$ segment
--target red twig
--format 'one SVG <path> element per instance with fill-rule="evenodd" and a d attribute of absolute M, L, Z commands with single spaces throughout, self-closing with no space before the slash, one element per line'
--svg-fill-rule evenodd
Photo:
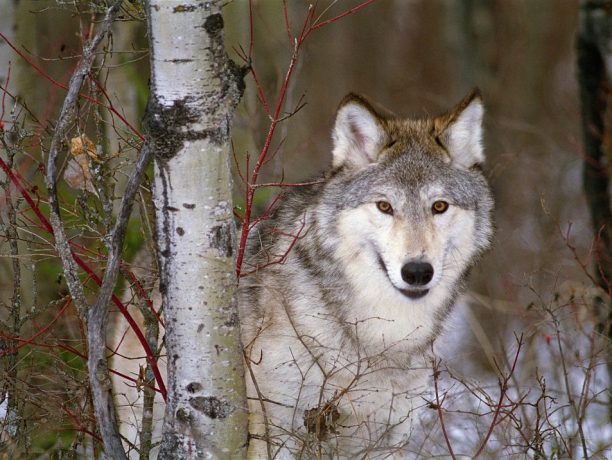
<path fill-rule="evenodd" d="M 154 376 L 164 400 L 166 400 L 167 394 L 164 382 L 155 359 L 154 354 L 142 332 L 133 318 L 127 309 L 116 295 L 112 295 L 112 301 L 124 316 L 134 331 L 151 365 Z M 0 157 L 0 168 L 6 173 L 10 180 L 17 188 L 39 220 L 45 231 L 53 236 L 53 230 L 48 220 L 34 201 L 27 190 L 23 186 L 17 177 L 4 161 Z M 94 281 L 99 287 L 101 284 L 101 279 L 78 254 L 73 251 L 73 257 L 78 266 L 86 272 Z"/>
<path fill-rule="evenodd" d="M 42 213 L 37 205 L 32 199 L 30 195 L 27 190 L 23 187 L 20 181 L 9 167 L 0 156 L 0 167 L 5 173 L 9 178 L 11 182 L 19 191 L 23 198 L 24 198 L 43 226 L 44 230 L 51 234 L 53 233 L 52 227 L 46 217 Z"/>
<path fill-rule="evenodd" d="M 516 367 L 523 343 L 523 333 L 517 339 L 517 349 L 510 371 L 503 379 L 500 383 L 500 393 L 498 402 L 495 408 L 494 415 L 487 432 L 482 442 L 480 447 L 475 454 L 474 458 L 478 457 L 482 452 L 486 446 L 487 443 L 492 434 L 494 429 L 498 423 L 499 416 L 503 407 L 503 402 L 506 396 L 509 382 L 515 371 Z"/>
<path fill-rule="evenodd" d="M 572 224 L 570 221 L 566 232 L 563 236 L 567 247 L 571 251 L 574 258 L 581 268 L 583 272 L 589 279 L 593 284 L 594 286 L 598 286 L 599 284 L 590 272 L 589 268 L 587 263 L 583 262 L 578 254 L 577 249 L 574 245 L 570 243 L 571 235 Z M 591 246 L 589 250 L 589 256 L 592 254 L 596 244 L 595 240 L 591 242 Z M 610 294 L 609 290 L 607 294 Z"/>
<path fill-rule="evenodd" d="M 441 402 L 439 395 L 438 381 L 440 373 L 439 368 L 439 360 L 437 363 L 434 359 L 433 366 L 433 372 L 434 386 L 436 401 L 435 407 L 437 412 L 441 427 L 444 438 L 448 449 L 448 452 L 452 459 L 454 460 L 456 457 L 453 450 L 451 442 L 446 430 L 442 409 L 443 399 Z"/>
<path fill-rule="evenodd" d="M 153 352 L 138 325 L 126 308 L 117 296 L 113 294 L 112 297 L 112 301 L 122 314 L 134 332 L 143 348 L 147 358 L 151 365 L 151 368 L 159 387 L 164 400 L 167 398 L 167 391 Z M 102 282 L 101 278 L 75 253 L 73 252 L 74 259 L 78 266 L 86 272 L 95 282 L 99 286 L 101 286 Z"/>
<path fill-rule="evenodd" d="M 314 24 L 311 28 L 313 31 L 335 22 L 349 15 L 353 14 L 378 0 L 367 0 L 359 4 L 352 8 L 332 18 L 322 22 Z"/>
<path fill-rule="evenodd" d="M 125 307 L 117 297 L 113 295 L 112 300 L 124 316 L 134 331 L 143 348 L 145 353 L 151 364 L 153 373 L 163 396 L 166 400 L 166 390 L 164 382 L 155 360 L 154 355 L 138 326 Z M 47 218 L 41 211 L 37 203 L 35 203 L 29 193 L 9 166 L 0 157 L 0 167 L 6 174 L 37 217 L 44 230 L 53 236 L 53 230 L 51 225 Z M 82 269 L 100 286 L 101 280 L 76 252 L 75 254 L 73 250 L 73 257 L 78 266 Z M 47 75 L 43 71 L 32 62 L 0 33 L 0 37 L 4 39 L 11 48 L 16 52 L 43 76 Z M 68 87 L 57 82 L 50 77 L 46 78 L 64 89 Z M 125 120 L 112 106 L 108 109 L 119 115 L 121 119 Z M 84 96 L 87 100 L 97 102 L 95 99 Z"/>
<path fill-rule="evenodd" d="M 283 0 L 283 10 L 284 14 L 285 26 L 289 42 L 293 42 L 293 36 L 291 28 L 290 19 L 289 21 L 288 11 L 287 0 Z"/>
<path fill-rule="evenodd" d="M 251 66 L 251 72 L 257 91 L 258 97 L 266 113 L 271 118 L 264 144 L 260 151 L 255 165 L 249 177 L 249 167 L 247 163 L 245 201 L 245 210 L 242 219 L 242 228 L 239 240 L 238 253 L 236 263 L 236 274 L 240 279 L 248 234 L 253 227 L 252 222 L 252 216 L 255 193 L 262 185 L 258 185 L 257 181 L 262 167 L 266 162 L 279 123 L 288 117 L 281 117 L 281 113 L 286 101 L 289 87 L 295 70 L 301 46 L 312 32 L 360 10 L 377 0 L 367 0 L 339 14 L 328 20 L 318 23 L 314 22 L 316 11 L 316 5 L 310 5 L 306 14 L 300 31 L 297 37 L 293 35 L 292 28 L 289 20 L 288 1 L 283 1 L 283 11 L 287 36 L 293 49 L 283 81 L 279 90 L 274 111 L 272 114 L 267 99 L 256 70 L 251 64 L 253 51 L 253 6 L 250 0 L 249 5 L 249 49 L 246 62 Z M 297 110 L 293 114 L 303 106 L 299 105 Z M 282 186 L 280 181 L 277 186 Z"/>
<path fill-rule="evenodd" d="M 80 94 L 79 97 L 97 105 L 101 105 L 118 117 L 130 130 L 142 140 L 144 140 L 144 136 L 117 110 L 114 107 L 110 101 L 107 94 L 98 83 L 95 78 L 91 78 L 94 82 L 102 91 L 110 105 L 107 105 L 95 98 L 88 95 Z M 55 86 L 67 91 L 69 87 L 65 84 L 61 83 L 53 78 L 24 53 L 17 48 L 4 34 L 0 32 L 0 36 L 8 45 L 16 53 L 23 59 L 38 73 L 44 78 L 49 81 Z"/>
<path fill-rule="evenodd" d="M 292 56 L 281 88 L 272 120 L 270 124 L 263 148 L 260 152 L 257 162 L 252 172 L 249 182 L 247 183 L 245 215 L 244 215 L 238 255 L 236 265 L 236 269 L 237 277 L 240 277 L 241 270 L 251 219 L 255 190 L 253 186 L 256 182 L 263 164 L 269 151 L 276 128 L 279 122 L 278 119 L 284 103 L 287 93 L 287 89 L 297 61 L 299 45 L 297 43 L 294 52 Z"/>
<path fill-rule="evenodd" d="M 68 299 L 60 310 L 56 314 L 52 320 L 45 326 L 39 329 L 34 335 L 27 339 L 24 339 L 16 337 L 10 337 L 0 332 L 0 337 L 7 339 L 11 341 L 16 341 L 21 342 L 11 349 L 0 352 L 0 358 L 4 356 L 15 352 L 24 346 L 29 345 L 35 343 L 34 341 L 40 336 L 49 330 L 55 323 L 65 312 L 68 308 L 72 300 L 73 299 Z"/>
<path fill-rule="evenodd" d="M 61 83 L 54 79 L 40 67 L 36 64 L 21 51 L 0 31 L 0 36 L 8 45 L 17 54 L 23 59 L 38 73 L 44 78 L 50 82 L 54 85 L 66 90 L 68 89 L 67 85 Z"/>
<path fill-rule="evenodd" d="M 282 197 L 282 194 L 277 194 L 272 200 L 266 207 L 265 211 L 259 216 L 251 221 L 250 224 L 251 227 L 249 231 L 253 229 L 258 223 L 265 220 L 269 218 L 273 210 Z"/>
<path fill-rule="evenodd" d="M 155 316 L 157 320 L 162 327 L 165 327 L 163 319 L 157 310 L 155 310 L 154 306 L 152 301 L 142 286 L 140 282 L 133 272 L 124 267 L 121 268 L 123 274 L 127 277 L 139 296 L 143 299 L 151 311 Z"/>
<path fill-rule="evenodd" d="M 102 105 L 121 120 L 135 135 L 139 137 L 141 141 L 144 141 L 144 135 L 131 124 L 114 106 L 104 87 L 97 81 L 97 79 L 90 76 L 90 78 L 102 93 L 108 104 L 109 105 L 105 105 L 95 99 L 92 99 L 92 102 Z"/>
<path fill-rule="evenodd" d="M 63 411 L 68 415 L 68 417 L 72 419 L 74 424 L 73 429 L 87 434 L 100 443 L 102 443 L 102 438 L 94 432 L 86 428 L 81 425 L 80 420 L 66 405 L 62 404 L 61 406 Z"/>
<path fill-rule="evenodd" d="M 246 276 L 266 267 L 271 265 L 282 264 L 284 263 L 287 257 L 301 236 L 303 230 L 305 226 L 305 220 L 303 220 L 301 226 L 298 230 L 296 234 L 292 234 L 280 233 L 284 236 L 291 237 L 292 239 L 290 243 L 284 253 L 276 256 L 270 259 L 264 264 L 256 266 L 254 269 L 248 272 L 243 272 L 241 276 Z"/>

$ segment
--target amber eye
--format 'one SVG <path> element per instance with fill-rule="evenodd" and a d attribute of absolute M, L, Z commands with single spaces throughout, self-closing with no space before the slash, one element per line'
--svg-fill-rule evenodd
<path fill-rule="evenodd" d="M 393 213 L 393 209 L 390 203 L 389 203 L 385 201 L 379 201 L 375 203 L 379 211 L 383 213 L 392 215 Z"/>
<path fill-rule="evenodd" d="M 449 206 L 449 205 L 446 201 L 438 200 L 433 203 L 432 208 L 432 212 L 435 214 L 440 214 L 446 212 Z"/>

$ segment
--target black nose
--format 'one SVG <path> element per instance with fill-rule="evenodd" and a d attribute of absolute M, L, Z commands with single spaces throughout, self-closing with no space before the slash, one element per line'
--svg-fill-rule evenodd
<path fill-rule="evenodd" d="M 434 270 L 431 264 L 424 262 L 409 262 L 402 267 L 401 272 L 402 277 L 405 282 L 412 285 L 422 286 L 427 284 L 433 278 Z"/>

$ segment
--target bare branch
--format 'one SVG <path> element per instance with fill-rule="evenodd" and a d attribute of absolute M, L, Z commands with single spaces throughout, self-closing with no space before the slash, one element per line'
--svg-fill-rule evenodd
<path fill-rule="evenodd" d="M 64 136 L 74 116 L 75 104 L 78 99 L 80 89 L 94 62 L 96 48 L 109 30 L 120 9 L 123 0 L 118 0 L 108 9 L 105 17 L 93 39 L 84 47 L 82 56 L 68 86 L 68 93 L 64 101 L 54 132 L 47 161 L 46 181 L 48 192 L 50 212 L 50 220 L 54 235 L 58 253 L 62 261 L 63 269 L 67 284 L 81 318 L 85 321 L 92 320 L 88 325 L 89 335 L 89 352 L 88 365 L 93 396 L 93 402 L 107 456 L 116 459 L 126 458 L 117 429 L 112 398 L 109 373 L 106 361 L 104 332 L 105 324 L 105 312 L 100 315 L 100 310 L 105 310 L 117 277 L 117 270 L 112 271 L 112 266 L 116 263 L 112 253 L 109 262 L 111 270 L 107 270 L 103 290 L 94 309 L 88 313 L 89 308 L 77 270 L 75 259 L 72 253 L 60 215 L 60 207 L 57 194 L 57 161 Z M 113 237 L 113 248 L 123 239 L 123 231 L 115 231 Z M 125 226 L 126 217 L 121 217 L 116 224 Z M 129 214 L 130 206 L 122 206 L 123 211 Z M 132 177 L 140 180 L 141 174 L 137 172 Z"/>
<path fill-rule="evenodd" d="M 434 388 L 436 400 L 435 408 L 437 412 L 443 434 L 448 450 L 449 455 L 454 459 L 456 458 L 452 446 L 451 442 L 447 433 L 444 421 L 442 409 L 442 403 L 444 398 L 440 400 L 438 384 L 440 373 L 439 366 L 440 362 L 433 360 L 433 372 Z"/>

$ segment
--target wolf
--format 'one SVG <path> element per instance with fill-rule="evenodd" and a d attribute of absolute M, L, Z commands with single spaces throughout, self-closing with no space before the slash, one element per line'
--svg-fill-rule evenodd
<path fill-rule="evenodd" d="M 484 154 L 482 142 L 484 107 L 476 89 L 449 112 L 434 117 L 414 119 L 395 116 L 356 94 L 348 94 L 339 105 L 333 129 L 332 165 L 322 178 L 283 193 L 275 210 L 250 231 L 247 250 L 248 261 L 243 270 L 251 272 L 241 280 L 238 300 L 245 359 L 249 405 L 250 458 L 405 458 L 416 413 L 431 375 L 431 345 L 444 329 L 445 322 L 475 260 L 491 245 L 493 197 L 482 169 Z"/>

